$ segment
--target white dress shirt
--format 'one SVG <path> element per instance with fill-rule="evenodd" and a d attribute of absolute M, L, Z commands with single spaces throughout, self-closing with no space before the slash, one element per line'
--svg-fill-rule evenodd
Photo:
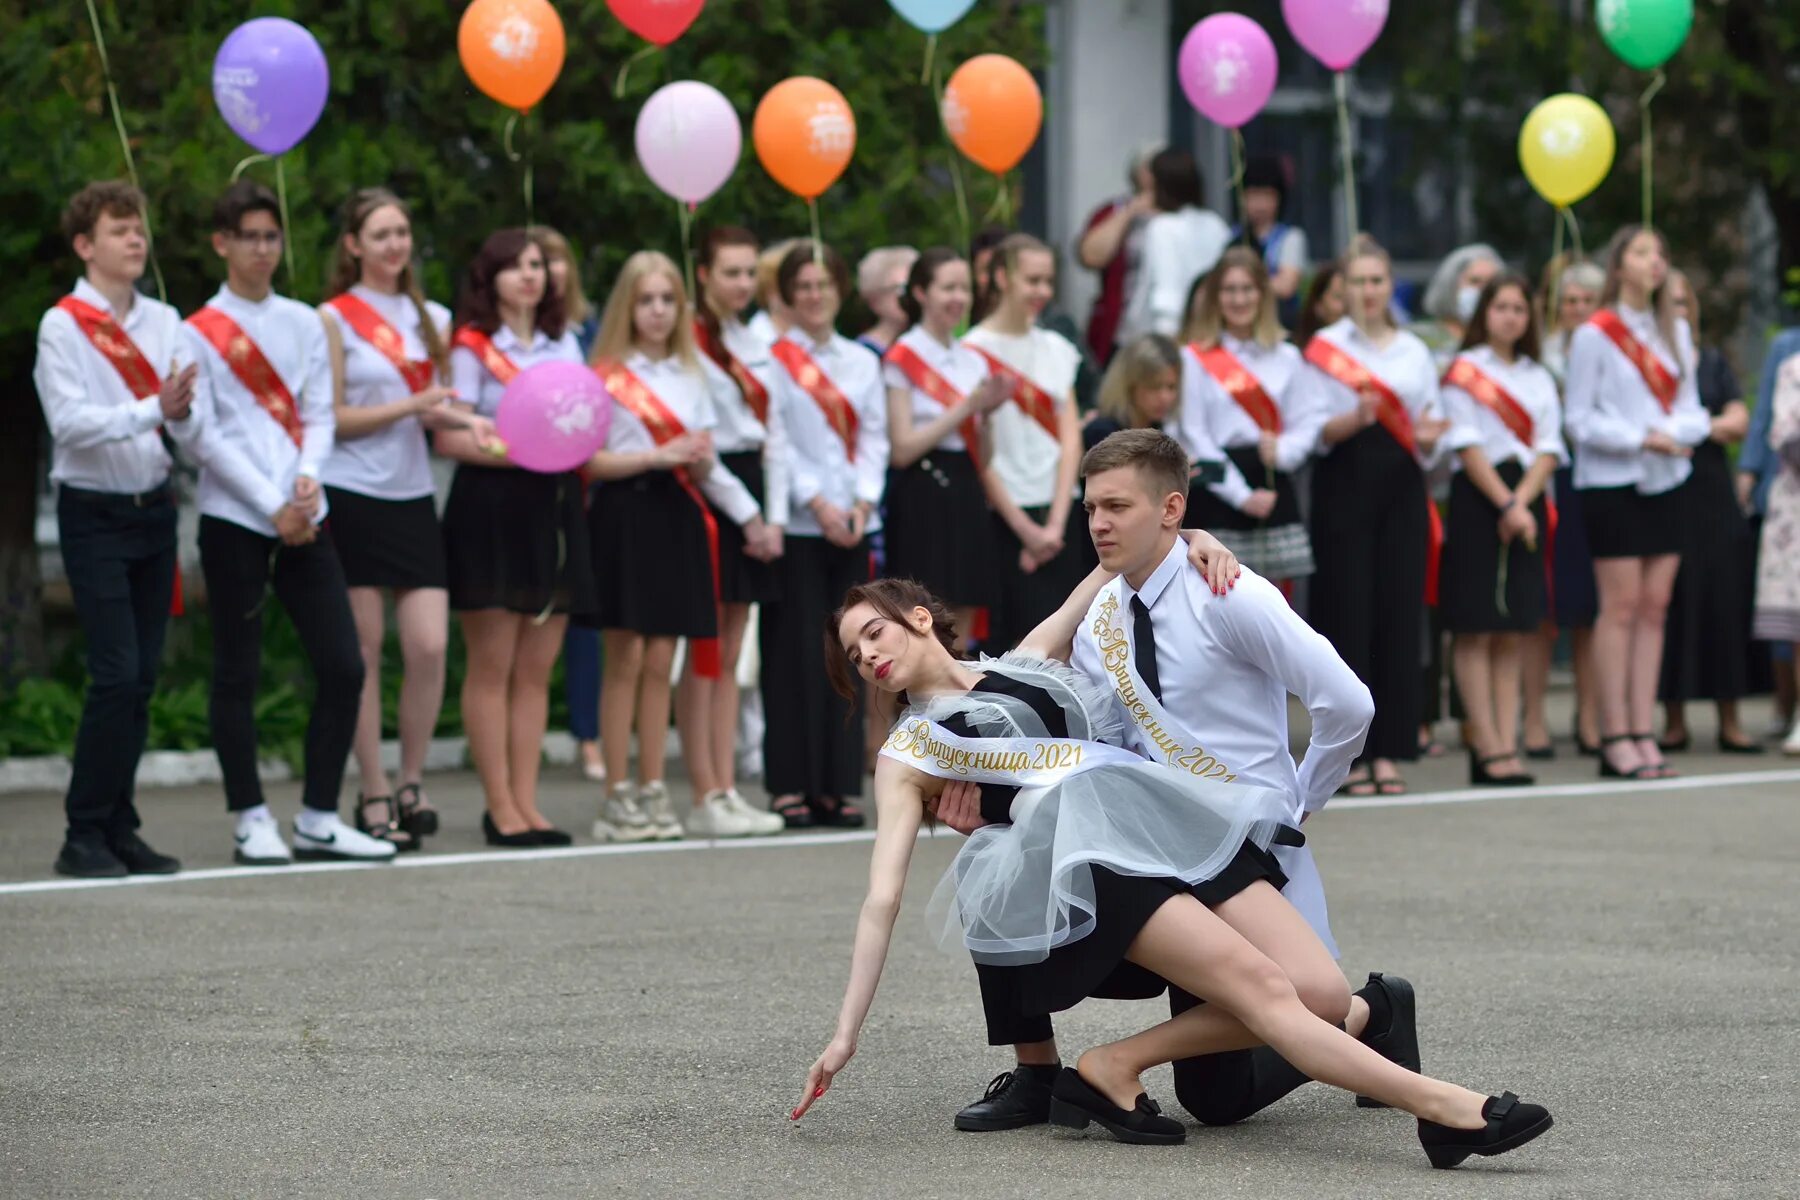
<path fill-rule="evenodd" d="M 987 361 L 956 338 L 947 345 L 937 340 L 920 325 L 915 325 L 897 340 L 896 344 L 909 346 L 923 361 L 965 398 L 990 372 Z M 945 407 L 912 384 L 896 365 L 888 364 L 884 368 L 885 387 L 908 390 L 913 424 L 920 427 L 942 415 Z M 947 452 L 968 450 L 958 423 L 933 448 Z"/>
<path fill-rule="evenodd" d="M 1011 400 L 995 409 L 989 419 L 990 459 L 988 465 L 1015 504 L 1023 508 L 1049 507 L 1054 501 L 1061 451 L 1060 437 L 1051 433 Z M 969 347 L 979 346 L 1027 378 L 1055 400 L 1059 416 L 1064 406 L 1073 404 L 1073 387 L 1081 362 L 1080 351 L 1061 334 L 1035 326 L 1022 336 L 1002 334 L 977 326 L 963 339 Z"/>
<path fill-rule="evenodd" d="M 425 431 L 417 416 L 411 415 L 366 435 L 337 441 L 320 477 L 325 484 L 381 500 L 404 501 L 436 494 Z M 351 407 L 376 406 L 407 398 L 414 390 L 388 358 L 356 333 L 345 320 L 332 310 L 328 316 L 342 333 L 345 378 L 342 404 Z M 416 307 L 408 294 L 385 295 L 358 284 L 349 292 L 368 304 L 402 335 L 405 357 L 412 362 L 429 358 Z M 425 306 L 444 343 L 449 341 L 451 320 L 448 310 L 432 301 Z"/>
<path fill-rule="evenodd" d="M 1454 423 L 1444 439 L 1445 450 L 1452 453 L 1479 446 L 1492 465 L 1511 461 L 1528 470 L 1539 457 L 1547 454 L 1563 465 L 1569 461 L 1562 435 L 1561 403 L 1554 376 L 1539 362 L 1522 356 L 1509 363 L 1501 359 L 1490 346 L 1482 345 L 1460 354 L 1512 396 L 1531 419 L 1534 439 L 1530 446 L 1521 441 L 1499 416 L 1460 387 L 1445 383 L 1441 391 L 1446 417 Z M 1460 455 L 1452 460 L 1453 470 L 1462 470 Z"/>
<path fill-rule="evenodd" d="M 763 450 L 765 520 L 770 524 L 786 526 L 789 520 L 789 478 L 792 456 L 783 422 L 778 419 L 772 380 L 776 367 L 769 354 L 769 344 L 754 334 L 741 321 L 721 321 L 721 343 L 769 392 L 770 419 L 767 427 L 755 417 L 734 378 L 702 351 L 699 356 L 709 386 L 718 423 L 714 436 L 716 452 L 722 454 Z"/>
<path fill-rule="evenodd" d="M 1295 385 L 1305 365 L 1299 350 L 1285 340 L 1269 347 L 1225 333 L 1220 342 L 1256 378 L 1282 417 L 1282 432 L 1278 435 L 1275 470 L 1288 474 L 1304 465 L 1316 447 L 1325 416 L 1316 406 L 1308 409 L 1299 404 Z M 1182 348 L 1181 400 L 1177 420 L 1184 431 L 1191 427 L 1204 430 L 1208 441 L 1222 450 L 1256 446 L 1261 442 L 1261 428 L 1204 367 L 1191 346 Z M 1253 486 L 1233 463 L 1226 461 L 1224 480 L 1208 487 L 1217 498 L 1240 510 L 1253 491 L 1265 485 L 1260 478 Z M 1190 447 L 1190 460 L 1196 460 Z"/>
<path fill-rule="evenodd" d="M 50 479 L 81 489 L 119 494 L 141 494 L 162 485 L 169 478 L 172 462 L 156 430 L 164 423 L 158 397 L 138 400 L 113 364 L 89 340 L 70 314 L 53 306 L 39 325 L 34 381 L 52 439 Z M 73 297 L 112 315 L 162 380 L 193 361 L 175 308 L 139 293 L 121 321 L 103 295 L 84 278 L 75 283 Z M 170 435 L 184 445 L 199 435 L 200 423 L 192 414 L 183 421 L 166 423 Z"/>
<path fill-rule="evenodd" d="M 1442 419 L 1439 372 L 1431 351 L 1416 334 L 1398 329 L 1385 346 L 1378 346 L 1349 318 L 1343 318 L 1315 334 L 1363 365 L 1365 369 L 1397 395 L 1415 425 L 1426 419 Z M 1360 401 L 1356 392 L 1307 362 L 1296 381 L 1296 404 L 1301 411 L 1318 416 L 1321 435 L 1325 421 L 1356 410 Z M 1428 468 L 1442 457 L 1442 439 L 1431 454 L 1419 453 L 1421 465 Z M 1321 436 L 1318 444 L 1320 454 L 1330 454 L 1335 447 L 1325 445 Z"/>
<path fill-rule="evenodd" d="M 478 415 L 491 419 L 495 417 L 506 386 L 486 368 L 479 355 L 466 347 L 454 346 L 450 352 L 451 380 L 460 404 L 472 405 Z M 494 347 L 523 371 L 545 362 L 569 362 L 579 364 L 584 361 L 573 329 L 565 330 L 560 338 L 552 339 L 541 330 L 534 330 L 529 344 L 522 344 L 510 327 L 503 324 L 490 336 Z"/>
<path fill-rule="evenodd" d="M 1230 227 L 1216 213 L 1204 208 L 1188 207 L 1172 213 L 1157 213 L 1145 222 L 1140 268 L 1129 292 L 1117 342 L 1122 347 L 1139 337 L 1153 332 L 1175 337 L 1183 322 L 1188 295 L 1195 280 L 1211 270 L 1231 243 Z"/>
<path fill-rule="evenodd" d="M 698 370 L 688 368 L 673 354 L 655 362 L 641 352 L 633 352 L 623 364 L 652 392 L 689 433 L 711 432 L 718 421 L 705 378 Z M 742 526 L 761 515 L 761 510 L 743 482 L 716 462 L 704 478 L 697 481 L 699 489 L 732 523 Z M 607 435 L 606 450 L 615 453 L 651 453 L 658 448 L 655 440 L 642 421 L 623 403 L 615 403 Z"/>
<path fill-rule="evenodd" d="M 1710 416 L 1699 401 L 1696 378 L 1697 357 L 1687 321 L 1675 322 L 1676 348 L 1670 348 L 1657 327 L 1654 314 L 1619 304 L 1614 309 L 1632 336 L 1680 380 L 1672 410 L 1665 413 L 1639 371 L 1598 327 L 1586 323 L 1575 331 L 1570 343 L 1565 394 L 1566 419 L 1570 438 L 1577 448 L 1573 482 L 1578 489 L 1633 486 L 1644 495 L 1660 494 L 1682 484 L 1693 470 L 1690 458 L 1645 452 L 1642 445 L 1649 432 L 1659 429 L 1680 444 L 1695 446 L 1710 436 Z"/>
<path fill-rule="evenodd" d="M 787 529 L 789 535 L 819 537 L 824 534 L 809 505 L 817 496 L 846 511 L 860 501 L 873 506 L 866 529 L 873 534 L 881 528 L 879 505 L 883 496 L 890 451 L 881 362 L 869 349 L 837 334 L 820 344 L 796 326 L 783 336 L 802 348 L 852 405 L 859 421 L 854 462 L 847 454 L 843 440 L 815 401 L 777 361 L 772 382 L 772 411 L 780 414 L 792 455 L 790 520 Z"/>
<path fill-rule="evenodd" d="M 223 286 L 208 305 L 227 314 L 254 343 L 287 388 L 303 428 L 301 445 L 296 446 L 284 427 L 268 413 L 206 338 L 190 325 L 185 330 L 192 356 L 199 365 L 193 406 L 202 416 L 202 431 L 194 446 L 201 466 L 197 505 L 200 512 L 268 537 L 277 536 L 272 517 L 291 500 L 296 479 L 302 475 L 316 480 L 334 445 L 335 420 L 329 352 L 321 317 L 313 307 L 275 294 L 253 302 Z M 328 510 L 322 496 L 315 523 L 323 522 Z"/>

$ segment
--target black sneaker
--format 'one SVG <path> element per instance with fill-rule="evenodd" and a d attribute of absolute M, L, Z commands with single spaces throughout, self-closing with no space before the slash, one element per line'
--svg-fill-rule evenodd
<path fill-rule="evenodd" d="M 102 841 L 70 840 L 64 844 L 52 868 L 59 874 L 79 878 L 120 878 L 130 874 L 127 867 Z"/>
<path fill-rule="evenodd" d="M 1360 1040 L 1397 1065 L 1414 1072 L 1422 1070 L 1416 1023 L 1416 999 L 1413 986 L 1401 977 L 1375 972 L 1370 974 L 1366 985 L 1356 992 L 1370 1007 L 1370 1021 Z M 1389 1106 L 1370 1097 L 1358 1095 L 1355 1101 L 1360 1108 L 1385 1108 Z"/>
<path fill-rule="evenodd" d="M 1044 1068 L 1047 1079 L 1039 1078 L 1032 1068 L 1021 1067 L 996 1076 L 989 1084 L 982 1098 L 961 1110 L 954 1119 L 957 1130 L 972 1132 L 1001 1131 L 1048 1123 L 1053 1083 L 1059 1067 Z"/>
<path fill-rule="evenodd" d="M 174 857 L 157 852 L 136 834 L 132 833 L 111 841 L 110 847 L 114 854 L 130 874 L 168 875 L 178 873 L 181 868 L 180 862 Z"/>

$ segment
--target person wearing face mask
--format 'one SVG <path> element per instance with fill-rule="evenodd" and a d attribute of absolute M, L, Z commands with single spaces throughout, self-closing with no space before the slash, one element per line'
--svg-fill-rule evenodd
<path fill-rule="evenodd" d="M 875 324 L 856 337 L 856 342 L 881 355 L 906 328 L 908 321 L 901 304 L 912 264 L 918 256 L 918 250 L 909 246 L 886 246 L 869 251 L 858 263 L 856 281 L 858 293 L 875 318 Z"/>

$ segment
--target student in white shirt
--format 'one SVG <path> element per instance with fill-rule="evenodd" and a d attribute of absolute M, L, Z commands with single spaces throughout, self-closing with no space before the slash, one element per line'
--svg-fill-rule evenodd
<path fill-rule="evenodd" d="M 1063 336 L 1038 326 L 1036 320 L 1055 294 L 1055 258 L 1048 246 L 1028 234 L 1011 234 L 993 250 L 987 316 L 964 339 L 1011 388 L 1011 399 L 989 415 L 991 453 L 980 477 L 992 512 L 1000 584 L 996 604 L 990 608 L 989 640 L 996 645 L 1013 646 L 1057 608 L 1087 572 L 1078 544 L 1087 534 L 1077 503 L 1077 474 L 1083 447 L 1073 385 L 1082 360 L 1079 350 Z"/>
<path fill-rule="evenodd" d="M 699 675 L 690 655 L 675 697 L 676 720 L 694 798 L 688 831 L 698 836 L 733 837 L 777 834 L 786 826 L 779 816 L 754 809 L 736 789 L 739 711 L 738 665 L 753 604 L 766 604 L 779 594 L 775 563 L 782 556 L 789 509 L 790 450 L 771 386 L 773 367 L 767 344 L 749 333 L 740 318 L 755 296 L 758 243 L 747 229 L 719 225 L 700 237 L 696 258 L 697 298 L 693 331 L 718 423 L 713 436 L 720 467 L 740 480 L 764 513 L 759 538 L 752 542 L 723 509 L 712 505 L 719 532 L 719 635 L 722 669 L 716 679 Z"/>
<path fill-rule="evenodd" d="M 1138 268 L 1117 337 L 1121 346 L 1149 332 L 1176 336 L 1184 318 L 1186 302 L 1194 282 L 1213 268 L 1231 241 L 1230 227 L 1220 216 L 1203 206 L 1203 185 L 1192 155 L 1185 150 L 1165 149 L 1153 157 L 1150 164 L 1156 212 L 1145 222 Z"/>
<path fill-rule="evenodd" d="M 468 414 L 451 406 L 447 341 L 451 316 L 442 306 L 425 300 L 418 282 L 409 212 L 400 198 L 382 187 L 355 192 L 347 201 L 326 302 L 321 308 L 331 352 L 336 393 L 336 444 L 322 471 L 337 549 L 342 560 L 365 665 L 365 680 L 354 751 L 360 777 L 359 814 L 392 797 L 399 827 L 416 840 L 436 831 L 439 817 L 422 790 L 425 757 L 440 714 L 446 670 L 449 596 L 426 432 L 466 424 Z M 381 673 L 386 593 L 393 597 L 404 675 L 398 703 L 399 787 L 394 789 L 380 752 L 383 717 Z"/>
<path fill-rule="evenodd" d="M 604 661 L 601 712 L 603 750 L 611 783 L 594 826 L 594 837 L 608 841 L 676 840 L 685 835 L 664 784 L 664 752 L 671 705 L 670 675 L 678 642 L 685 638 L 698 670 L 712 678 L 722 669 L 718 643 L 718 587 L 714 555 L 721 552 L 714 507 L 743 529 L 746 544 L 763 546 L 768 536 L 758 503 L 741 481 L 719 465 L 712 438 L 718 421 L 694 341 L 693 317 L 678 268 L 661 253 L 640 250 L 626 261 L 604 310 L 590 363 L 615 399 L 605 447 L 592 459 L 590 470 L 603 484 L 595 489 L 589 517 Z M 627 774 L 634 724 L 637 733 L 638 781 Z"/>
<path fill-rule="evenodd" d="M 1628 225 L 1614 237 L 1606 257 L 1607 277 L 1600 308 L 1571 339 L 1565 397 L 1569 437 L 1575 445 L 1575 478 L 1593 556 L 1600 607 L 1593 634 L 1602 726 L 1601 775 L 1635 779 L 1672 777 L 1653 732 L 1667 609 L 1680 563 L 1680 485 L 1690 476 L 1692 449 L 1710 435 L 1710 417 L 1698 399 L 1695 352 L 1689 325 L 1671 313 L 1667 249 L 1660 232 Z"/>
<path fill-rule="evenodd" d="M 1528 280 L 1508 271 L 1483 287 L 1458 354 L 1452 361 L 1441 394 L 1451 426 L 1443 445 L 1455 455 L 1440 589 L 1442 626 L 1453 635 L 1453 671 L 1470 727 L 1470 782 L 1479 785 L 1522 786 L 1534 781 L 1520 763 L 1518 738 L 1522 641 L 1539 627 L 1546 609 L 1546 551 L 1552 527 L 1546 492 L 1553 474 L 1566 459 L 1561 430 L 1561 406 L 1555 379 L 1538 361 L 1538 330 Z"/>
<path fill-rule="evenodd" d="M 840 335 L 835 326 L 850 280 L 838 252 L 806 242 L 794 244 L 780 263 L 776 285 L 794 322 L 773 348 L 772 408 L 780 414 L 791 450 L 790 511 L 777 598 L 762 607 L 760 617 L 761 683 L 765 712 L 764 783 L 771 796 L 771 809 L 790 827 L 861 825 L 865 817 L 852 800 L 862 792 L 865 741 L 848 705 L 830 687 L 820 631 L 844 592 L 871 577 L 870 536 L 880 531 L 889 456 L 886 397 L 880 360 L 860 345 Z"/>
<path fill-rule="evenodd" d="M 170 484 L 171 460 L 158 435 L 159 425 L 178 441 L 192 440 L 199 423 L 192 413 L 195 372 L 174 308 L 136 292 L 149 255 L 143 194 L 123 181 L 89 183 L 68 202 L 61 227 L 85 269 L 74 290 L 41 318 L 33 377 L 51 437 L 51 481 L 57 485 L 58 543 L 85 640 L 88 684 L 65 803 L 68 831 L 54 868 L 62 874 L 86 878 L 176 872 L 180 863 L 151 849 L 136 832 L 141 823 L 134 804 L 134 781 L 148 731 L 148 713 L 177 579 L 176 501 Z"/>
<path fill-rule="evenodd" d="M 1421 661 L 1432 521 L 1424 474 L 1449 423 L 1441 418 L 1437 368 L 1429 350 L 1414 334 L 1396 328 L 1391 313 L 1393 278 L 1388 254 L 1368 237 L 1358 237 L 1342 262 L 1350 315 L 1318 332 L 1306 348 L 1296 404 L 1303 411 L 1323 414 L 1319 461 L 1314 468 L 1311 537 L 1317 568 L 1310 590 L 1310 618 L 1374 694 L 1376 710 L 1364 753 L 1370 770 L 1356 772 L 1347 786 L 1351 795 L 1399 795 L 1406 790 L 1395 763 L 1418 758 L 1423 695 Z"/>
<path fill-rule="evenodd" d="M 194 399 L 203 427 L 194 449 L 199 462 L 199 544 L 212 631 L 211 730 L 234 827 L 236 862 L 261 866 L 287 865 L 294 857 L 388 860 L 414 840 L 393 826 L 391 810 L 375 815 L 386 837 L 351 829 L 338 817 L 339 794 L 357 723 L 364 669 L 341 566 L 325 520 L 329 513 L 317 478 L 334 441 L 334 390 L 321 316 L 309 306 L 273 293 L 272 278 L 281 261 L 284 234 L 276 195 L 247 179 L 230 186 L 214 206 L 212 246 L 226 266 L 226 283 L 185 326 L 190 351 L 199 368 Z M 259 780 L 255 703 L 261 664 L 264 604 L 270 595 L 281 603 L 301 640 L 315 682 L 305 748 L 303 807 L 295 821 L 293 850 L 283 841 Z"/>

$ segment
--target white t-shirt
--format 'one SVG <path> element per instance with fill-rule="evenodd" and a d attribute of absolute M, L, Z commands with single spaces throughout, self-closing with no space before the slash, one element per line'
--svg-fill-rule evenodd
<path fill-rule="evenodd" d="M 340 435 L 320 475 L 324 484 L 381 500 L 404 501 L 436 494 L 425 430 L 416 416 L 408 416 L 365 436 L 347 439 Z M 344 355 L 344 393 L 340 402 L 347 407 L 369 407 L 401 400 L 414 393 L 411 386 L 386 356 L 361 337 L 338 313 L 322 309 L 341 332 Z M 429 359 L 416 307 L 408 294 L 382 294 L 358 284 L 349 293 L 373 307 L 402 337 L 405 357 L 412 362 Z M 451 319 L 448 309 L 429 300 L 425 306 L 443 341 L 448 343 Z"/>
<path fill-rule="evenodd" d="M 1231 243 L 1230 228 L 1222 218 L 1208 209 L 1190 207 L 1171 213 L 1158 213 L 1145 223 L 1140 267 L 1128 298 L 1119 334 L 1120 346 L 1151 332 L 1175 337 L 1183 323 L 1185 305 L 1194 281 L 1211 270 Z"/>
<path fill-rule="evenodd" d="M 1061 440 L 1011 400 L 990 415 L 989 436 L 992 445 L 989 466 L 1014 502 L 1022 508 L 1046 507 L 1053 504 L 1061 450 Z M 1073 385 L 1082 360 L 1078 348 L 1054 331 L 1034 327 L 1024 336 L 1002 334 L 977 326 L 963 339 L 968 346 L 982 348 L 1033 382 L 1056 401 L 1058 411 L 1073 403 Z"/>

